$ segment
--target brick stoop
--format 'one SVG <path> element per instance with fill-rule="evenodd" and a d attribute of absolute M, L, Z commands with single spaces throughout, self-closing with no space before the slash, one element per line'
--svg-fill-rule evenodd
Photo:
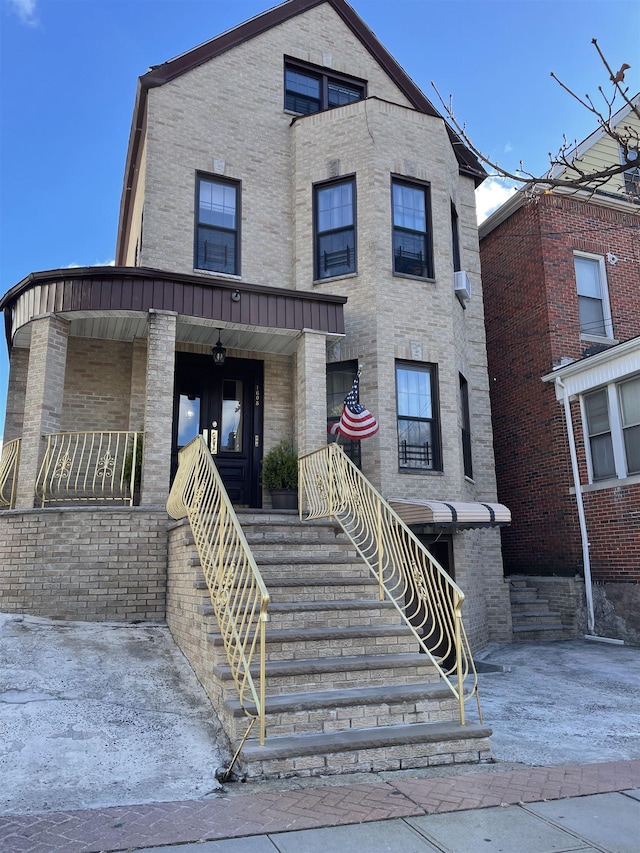
<path fill-rule="evenodd" d="M 490 756 L 490 729 L 477 723 L 459 724 L 457 701 L 426 656 L 418 653 L 417 644 L 392 603 L 379 600 L 377 582 L 339 528 L 331 522 L 300 522 L 294 514 L 241 510 L 237 514 L 271 596 L 266 634 L 266 738 L 264 747 L 251 737 L 242 748 L 236 769 L 250 778 L 271 778 L 404 769 L 484 760 Z M 193 570 L 199 565 L 188 526 L 183 529 L 193 569 L 191 588 L 201 601 L 191 609 L 200 626 L 206 647 L 204 656 L 196 655 L 196 666 L 177 636 L 209 695 L 234 750 L 249 725 L 239 703 L 203 578 Z"/>
<path fill-rule="evenodd" d="M 534 580 L 520 576 L 513 576 L 508 578 L 509 584 L 512 618 L 512 628 L 514 642 L 523 642 L 543 640 L 559 640 L 571 638 L 573 634 L 564 627 L 560 613 L 551 610 L 549 600 L 540 597 L 539 592 Z"/>

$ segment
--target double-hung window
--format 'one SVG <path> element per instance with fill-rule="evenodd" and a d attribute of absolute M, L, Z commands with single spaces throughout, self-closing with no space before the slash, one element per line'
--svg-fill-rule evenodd
<path fill-rule="evenodd" d="M 400 470 L 426 471 L 431 470 L 441 470 L 436 365 L 410 363 L 396 363 L 396 370 L 398 456 Z"/>
<path fill-rule="evenodd" d="M 463 463 L 464 475 L 470 479 L 473 479 L 471 436 L 470 417 L 468 387 L 468 382 L 462 374 L 459 374 L 461 433 L 463 456 Z"/>
<path fill-rule="evenodd" d="M 366 85 L 365 81 L 341 75 L 329 74 L 326 69 L 291 60 L 285 60 L 285 109 L 299 114 L 310 114 L 361 100 L 366 97 Z"/>
<path fill-rule="evenodd" d="M 578 298 L 580 325 L 581 334 L 589 336 L 613 337 L 611 318 L 609 306 L 604 259 L 598 256 L 574 253 L 574 264 Z"/>
<path fill-rule="evenodd" d="M 430 198 L 428 185 L 415 183 L 393 178 L 392 183 L 393 260 L 393 269 L 395 273 L 433 279 L 433 268 L 430 219 Z"/>
<path fill-rule="evenodd" d="M 613 478 L 623 478 L 630 475 L 640 473 L 640 376 L 616 384 L 612 383 L 605 387 L 584 395 L 583 403 L 588 444 L 588 457 L 591 481 Z"/>
<path fill-rule="evenodd" d="M 315 254 L 315 263 L 314 278 L 321 279 L 356 272 L 355 207 L 355 178 L 347 179 L 314 186 Z"/>
<path fill-rule="evenodd" d="M 235 275 L 240 274 L 239 234 L 239 183 L 211 176 L 197 175 L 197 209 L 195 263 L 196 269 L 206 270 Z"/>

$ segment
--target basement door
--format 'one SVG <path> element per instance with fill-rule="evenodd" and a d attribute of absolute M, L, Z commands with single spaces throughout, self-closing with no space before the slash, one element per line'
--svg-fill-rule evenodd
<path fill-rule="evenodd" d="M 212 455 L 232 503 L 236 506 L 261 507 L 261 493 L 259 475 L 262 452 L 262 421 L 263 365 L 261 361 L 227 358 L 223 366 L 214 366 L 211 356 L 189 353 L 176 353 L 176 361 L 172 471 L 177 471 L 179 450 L 199 434 L 203 436 Z"/>

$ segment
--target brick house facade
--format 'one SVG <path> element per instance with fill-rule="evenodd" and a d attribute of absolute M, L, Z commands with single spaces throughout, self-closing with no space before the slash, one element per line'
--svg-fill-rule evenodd
<path fill-rule="evenodd" d="M 358 364 L 362 367 L 361 396 L 380 424 L 379 434 L 362 443 L 360 461 L 364 473 L 387 500 L 460 502 L 480 508 L 466 523 L 436 525 L 427 511 L 415 530 L 424 538 L 444 541 L 449 569 L 466 594 L 465 617 L 473 648 L 510 637 L 508 594 L 503 578 L 499 529 L 487 521 L 483 505 L 496 503 L 496 490 L 474 189 L 485 174 L 437 111 L 343 0 L 291 0 L 148 72 L 139 81 L 125 170 L 115 267 L 33 273 L 9 291 L 0 302 L 8 319 L 11 362 L 5 441 L 22 436 L 16 508 L 31 510 L 43 434 L 69 430 L 138 430 L 144 434 L 140 505 L 163 507 L 179 447 L 195 434 L 225 425 L 225 402 L 237 403 L 252 421 L 241 442 L 233 425 L 221 437 L 230 493 L 238 505 L 271 506 L 258 481 L 262 454 L 284 437 L 303 455 L 326 443 L 330 393 L 340 396 Z M 223 370 L 211 367 L 211 349 L 220 340 L 228 356 Z M 242 447 L 244 468 L 231 464 Z"/>
<path fill-rule="evenodd" d="M 640 440 L 637 428 L 640 360 L 640 212 L 636 196 L 627 194 L 620 178 L 617 184 L 592 193 L 541 193 L 528 200 L 518 193 L 480 227 L 490 382 L 499 498 L 512 508 L 512 525 L 501 532 L 506 575 L 571 576 L 590 571 L 598 612 L 595 624 L 600 633 L 636 640 L 640 629 L 638 585 L 640 578 L 640 475 L 636 458 Z M 587 409 L 607 400 L 609 421 L 599 433 Z M 610 143 L 596 135 L 585 148 L 602 156 L 601 147 Z M 593 444 L 599 439 L 616 448 L 614 456 Z M 580 485 L 584 530 L 576 495 L 576 477 Z M 564 406 L 564 387 L 569 395 L 570 424 Z M 574 473 L 568 428 L 576 447 Z M 591 276 L 591 292 L 584 284 L 584 275 Z"/>

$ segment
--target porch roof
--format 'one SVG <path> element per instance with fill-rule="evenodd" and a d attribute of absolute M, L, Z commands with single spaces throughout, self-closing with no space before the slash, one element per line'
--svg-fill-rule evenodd
<path fill-rule="evenodd" d="M 7 345 L 29 346 L 31 320 L 48 313 L 54 313 L 71 321 L 73 335 L 128 341 L 146 335 L 147 314 L 151 310 L 172 311 L 178 313 L 178 341 L 209 344 L 219 328 L 232 331 L 234 336 L 226 339 L 225 346 L 255 351 L 291 354 L 295 349 L 295 339 L 302 330 L 313 330 L 334 338 L 344 336 L 343 296 L 270 287 L 244 282 L 231 281 L 213 276 L 189 275 L 138 267 L 86 267 L 32 273 L 7 292 L 0 300 L 0 309 L 4 311 Z"/>
<path fill-rule="evenodd" d="M 508 525 L 511 521 L 511 512 L 505 505 L 498 503 L 422 500 L 389 499 L 389 503 L 392 508 L 407 525 L 426 524 L 456 528 L 494 527 Z"/>

